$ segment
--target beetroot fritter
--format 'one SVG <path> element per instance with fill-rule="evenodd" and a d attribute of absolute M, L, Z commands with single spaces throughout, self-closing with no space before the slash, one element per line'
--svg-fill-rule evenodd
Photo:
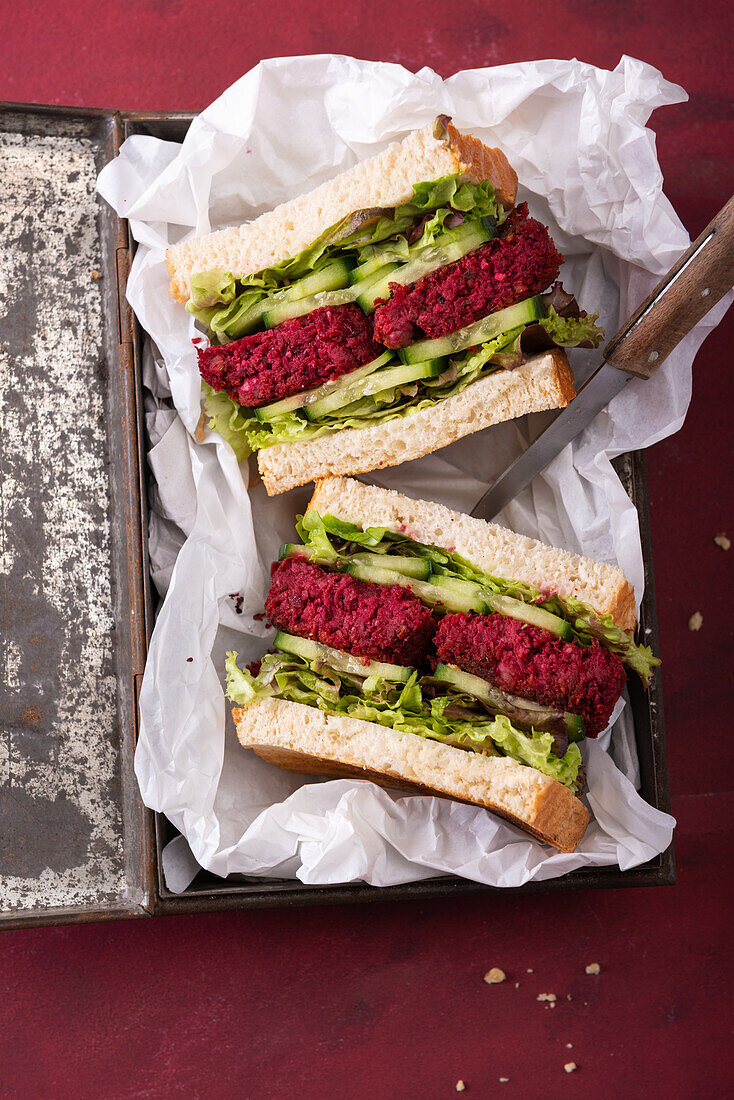
<path fill-rule="evenodd" d="M 439 659 L 485 679 L 506 692 L 549 706 L 581 715 L 586 723 L 587 734 L 595 736 L 606 727 L 615 703 L 625 686 L 626 678 L 622 662 L 595 641 L 588 647 L 564 641 L 547 631 L 498 614 L 485 615 L 454 613 L 446 616 L 439 625 L 434 641 Z"/>
<path fill-rule="evenodd" d="M 379 585 L 360 581 L 346 574 L 337 574 L 303 560 L 288 558 L 272 565 L 270 590 L 266 602 L 266 610 L 272 622 L 284 630 L 371 660 L 411 666 L 424 662 L 435 627 L 432 613 L 407 589 L 399 585 Z"/>
<path fill-rule="evenodd" d="M 557 277 L 563 258 L 556 249 L 546 227 L 534 219 L 527 217 L 527 204 L 522 204 L 507 218 L 501 235 L 459 260 L 423 277 L 413 284 L 405 286 L 393 285 L 391 298 L 374 311 L 374 337 L 389 348 L 401 348 L 419 340 L 447 335 L 490 314 L 541 292 Z"/>
<path fill-rule="evenodd" d="M 351 304 L 334 307 L 321 307 L 304 316 L 286 321 L 272 329 L 252 334 L 225 345 L 198 349 L 199 367 L 202 378 L 216 391 L 223 390 L 242 406 L 253 407 L 298 393 L 339 377 L 379 356 L 382 350 L 374 342 L 370 323 L 358 306 Z"/>

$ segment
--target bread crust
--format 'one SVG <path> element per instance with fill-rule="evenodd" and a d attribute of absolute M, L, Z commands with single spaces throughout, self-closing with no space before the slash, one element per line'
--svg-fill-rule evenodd
<path fill-rule="evenodd" d="M 558 348 L 528 359 L 525 364 L 511 371 L 498 371 L 473 383 L 460 393 L 408 416 L 364 428 L 345 428 L 321 438 L 262 448 L 258 453 L 258 467 L 268 494 L 275 495 L 307 482 L 328 476 L 354 474 L 396 465 L 424 456 L 476 431 L 527 413 L 565 407 L 575 395 L 573 377 L 564 352 Z"/>
<path fill-rule="evenodd" d="M 310 192 L 282 204 L 251 222 L 217 231 L 173 246 L 166 251 L 171 297 L 180 302 L 188 301 L 191 276 L 215 268 L 222 268 L 238 275 L 254 272 L 297 254 L 342 217 L 357 210 L 400 205 L 411 199 L 413 184 L 459 173 L 473 183 L 490 178 L 500 202 L 508 209 L 515 204 L 518 177 L 500 150 L 489 148 L 471 135 L 462 135 L 450 122 L 441 137 L 435 137 L 433 121 L 373 157 L 361 162 Z"/>
<path fill-rule="evenodd" d="M 447 508 L 440 504 L 415 499 L 349 478 L 333 477 L 318 481 L 308 507 L 322 514 L 330 514 L 363 527 L 376 526 L 406 534 L 420 542 L 455 551 L 489 574 L 527 583 L 540 589 L 547 588 L 583 600 L 599 613 L 611 615 L 616 625 L 627 631 L 635 626 L 634 589 L 618 567 L 545 544 L 502 527 Z"/>
<path fill-rule="evenodd" d="M 483 806 L 562 852 L 572 852 L 581 840 L 591 816 L 581 801 L 559 782 L 509 758 L 484 756 L 409 733 L 395 731 L 375 723 L 326 714 L 316 708 L 271 697 L 232 711 L 240 744 L 277 766 L 303 774 L 367 779 L 383 786 L 402 788 Z"/>

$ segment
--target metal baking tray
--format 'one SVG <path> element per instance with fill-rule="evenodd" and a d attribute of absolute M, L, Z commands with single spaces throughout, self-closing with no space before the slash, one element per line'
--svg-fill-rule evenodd
<path fill-rule="evenodd" d="M 143 534 L 145 528 L 140 475 L 140 391 L 125 310 L 120 310 L 129 254 L 127 228 L 95 194 L 96 173 L 118 152 L 123 124 L 115 112 L 0 104 L 0 353 L 4 382 L 0 460 L 0 543 L 3 559 L 0 617 L 2 664 L 0 707 L 0 926 L 138 916 L 152 911 L 156 879 L 152 815 L 142 806 L 132 769 L 139 686 L 146 656 L 146 610 L 150 605 Z"/>
<path fill-rule="evenodd" d="M 177 831 L 164 817 L 142 807 L 132 767 L 137 725 L 137 696 L 155 609 L 147 568 L 146 447 L 142 415 L 141 359 L 144 336 L 124 297 L 133 247 L 126 225 L 93 196 L 95 230 L 59 295 L 66 309 L 88 299 L 100 345 L 85 349 L 78 365 L 88 394 L 96 399 L 96 432 L 89 432 L 87 408 L 79 418 L 63 452 L 74 460 L 24 469 L 24 496 L 36 510 L 40 528 L 48 529 L 48 500 L 56 494 L 70 498 L 82 483 L 72 477 L 74 461 L 98 473 L 98 508 L 78 525 L 78 546 L 104 547 L 95 576 L 106 579 L 110 616 L 97 615 L 92 625 L 106 656 L 99 692 L 87 692 L 88 740 L 76 754 L 71 772 L 56 775 L 52 807 L 47 794 L 40 798 L 34 774 L 54 727 L 49 717 L 30 738 L 26 727 L 41 695 L 52 702 L 72 694 L 84 675 L 83 653 L 91 625 L 84 617 L 91 589 L 77 582 L 63 615 L 41 603 L 1 614 L 10 645 L 3 649 L 6 671 L 18 648 L 52 644 L 69 656 L 43 680 L 30 663 L 26 681 L 0 695 L 9 723 L 8 745 L 21 764 L 7 775 L 0 755 L 0 798 L 10 796 L 9 833 L 4 839 L 0 823 L 0 926 L 265 907 L 449 896 L 490 892 L 492 888 L 451 876 L 385 888 L 359 884 L 319 887 L 288 880 L 266 880 L 233 876 L 225 880 L 202 870 L 184 892 L 176 895 L 165 886 L 159 854 Z M 92 187 L 98 169 L 118 152 L 120 141 L 134 133 L 181 142 L 194 114 L 96 111 L 0 104 L 0 153 L 5 135 L 24 135 L 75 153 L 74 168 L 66 164 L 67 193 L 76 194 L 79 152 Z M 670 808 L 660 682 L 645 693 L 636 678 L 630 678 L 630 693 L 641 772 L 641 796 L 666 813 Z M 614 463 L 639 514 L 646 578 L 640 625 L 647 643 L 657 650 L 658 638 L 644 454 L 637 452 L 622 456 Z M 522 892 L 668 884 L 675 881 L 673 845 L 664 853 L 632 872 L 611 868 L 579 870 L 561 878 L 522 886 Z M 101 859 L 93 834 L 67 829 L 66 804 L 89 805 L 90 762 L 104 758 L 110 773 L 96 792 L 95 820 L 105 813 L 104 842 L 115 851 Z M 56 590 L 68 579 L 58 555 L 44 555 L 41 534 L 22 543 L 22 560 L 33 591 Z M 28 319 L 42 301 L 23 284 L 13 305 L 18 315 L 0 321 L 3 339 L 28 340 Z M 21 860 L 29 888 L 9 905 L 3 877 L 11 860 Z M 35 399 L 34 378 L 42 380 L 46 361 L 31 349 L 31 383 L 13 397 L 32 408 Z M 56 878 L 73 877 L 75 868 L 87 889 L 56 889 Z M 48 185 L 30 189 L 41 211 L 49 205 Z M 19 469 L 0 449 L 0 478 Z M 18 608 L 25 594 L 11 591 L 3 606 Z M 91 276 L 99 301 L 88 294 L 87 269 L 101 276 Z M 23 800 L 30 800 L 31 812 L 23 814 Z M 68 732 L 61 744 L 76 744 Z"/>

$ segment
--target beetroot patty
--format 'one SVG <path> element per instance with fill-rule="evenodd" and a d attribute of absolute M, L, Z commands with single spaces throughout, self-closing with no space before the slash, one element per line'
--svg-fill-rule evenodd
<path fill-rule="evenodd" d="M 435 338 L 451 333 L 492 313 L 543 291 L 557 277 L 563 258 L 556 249 L 546 227 L 527 216 L 527 204 L 522 204 L 508 218 L 503 229 L 503 234 L 457 261 L 425 276 L 409 286 L 393 286 L 392 297 L 374 312 L 375 337 L 389 348 L 401 348 L 424 338 Z"/>
<path fill-rule="evenodd" d="M 287 631 L 368 659 L 409 666 L 424 663 L 435 627 L 432 613 L 407 589 L 399 585 L 377 585 L 357 580 L 349 575 L 333 573 L 323 568 L 301 560 L 287 558 L 271 567 L 271 584 L 265 608 L 273 623 Z"/>
<path fill-rule="evenodd" d="M 286 321 L 272 329 L 252 334 L 226 345 L 198 349 L 199 367 L 202 378 L 216 391 L 224 390 L 242 406 L 254 407 L 295 394 L 341 376 L 377 357 L 382 350 L 374 343 L 370 323 L 358 306 L 351 304 L 335 307 L 321 307 L 304 316 Z"/>
<path fill-rule="evenodd" d="M 626 678 L 622 662 L 595 642 L 587 647 L 563 641 L 548 631 L 497 614 L 485 615 L 455 613 L 447 615 L 439 625 L 435 638 L 435 646 L 440 660 L 482 677 L 505 691 L 539 703 L 581 715 L 586 723 L 587 734 L 595 736 L 606 727 L 615 703 L 625 686 Z"/>

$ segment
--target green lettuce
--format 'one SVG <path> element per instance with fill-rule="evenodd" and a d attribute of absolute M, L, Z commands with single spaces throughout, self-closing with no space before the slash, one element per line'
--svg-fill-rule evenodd
<path fill-rule="evenodd" d="M 310 421 L 298 410 L 261 422 L 248 410 L 241 410 L 235 401 L 222 393 L 216 394 L 204 385 L 205 407 L 210 426 L 229 439 L 236 438 L 239 446 L 238 457 L 267 446 L 315 439 L 345 428 L 364 428 L 413 415 L 460 393 L 473 383 L 501 369 L 519 365 L 526 357 L 520 346 L 526 328 L 521 326 L 500 334 L 492 340 L 451 357 L 446 369 L 437 379 L 389 389 L 357 401 L 315 421 Z M 575 318 L 559 316 L 551 306 L 548 317 L 532 327 L 543 331 L 548 337 L 548 346 L 570 347 L 583 343 L 598 343 L 603 333 L 595 324 L 596 315 Z"/>
<path fill-rule="evenodd" d="M 414 673 L 406 684 L 388 683 L 378 677 L 364 677 L 338 672 L 317 662 L 309 662 L 289 654 L 271 653 L 263 658 L 257 676 L 237 666 L 237 652 L 229 651 L 226 662 L 226 691 L 231 703 L 244 707 L 259 699 L 275 696 L 315 707 L 327 713 L 374 722 L 401 732 L 407 732 L 487 755 L 507 756 L 550 776 L 573 790 L 578 786 L 581 757 L 577 744 L 570 745 L 562 758 L 554 754 L 552 734 L 518 731 L 505 715 L 494 717 L 478 713 L 475 720 L 451 718 L 447 712 L 452 701 L 450 695 L 431 699 L 425 696 L 418 673 Z"/>
<path fill-rule="evenodd" d="M 423 218 L 427 219 L 417 243 L 421 246 L 430 244 L 441 231 L 447 218 L 457 212 L 467 218 L 482 219 L 487 227 L 494 228 L 504 220 L 504 211 L 496 200 L 493 185 L 487 180 L 475 184 L 463 181 L 458 174 L 414 185 L 411 201 L 394 209 L 351 212 L 326 230 L 311 244 L 296 255 L 252 274 L 239 276 L 217 269 L 196 276 L 192 279 L 190 300 L 186 308 L 204 325 L 222 334 L 233 320 L 272 293 L 309 273 L 319 270 L 338 255 L 347 255 L 362 263 L 373 255 L 375 246 L 392 238 L 402 238 L 393 245 L 400 255 L 407 254 L 408 242 L 404 234 Z"/>
<path fill-rule="evenodd" d="M 252 450 L 248 434 L 258 423 L 252 413 L 235 402 L 224 391 L 216 392 L 206 382 L 202 382 L 202 393 L 209 427 L 219 433 L 231 446 L 239 462 L 248 457 Z"/>
<path fill-rule="evenodd" d="M 407 535 L 373 527 L 365 531 L 353 524 L 311 510 L 296 523 L 298 534 L 309 553 L 310 560 L 326 564 L 342 561 L 358 546 L 369 546 L 370 552 L 388 555 L 416 556 L 430 561 L 434 572 L 472 581 L 492 591 L 542 608 L 570 623 L 578 644 L 590 645 L 594 638 L 635 671 L 647 688 L 654 669 L 660 665 L 660 659 L 654 656 L 650 647 L 635 643 L 633 635 L 616 626 L 610 615 L 601 615 L 584 602 L 576 598 L 542 591 L 527 583 L 488 574 L 454 552 L 416 542 Z"/>
<path fill-rule="evenodd" d="M 591 314 L 584 314 L 577 318 L 571 316 L 567 317 L 559 315 L 553 306 L 548 306 L 547 311 L 547 316 L 538 322 L 544 328 L 552 340 L 555 346 L 569 348 L 585 343 L 592 347 L 597 347 L 604 335 L 604 331 L 596 323 L 599 316 L 598 312 Z"/>
<path fill-rule="evenodd" d="M 236 292 L 235 278 L 232 274 L 222 269 L 214 269 L 195 275 L 191 278 L 190 298 L 186 308 L 193 313 L 223 304 L 231 302 Z"/>

